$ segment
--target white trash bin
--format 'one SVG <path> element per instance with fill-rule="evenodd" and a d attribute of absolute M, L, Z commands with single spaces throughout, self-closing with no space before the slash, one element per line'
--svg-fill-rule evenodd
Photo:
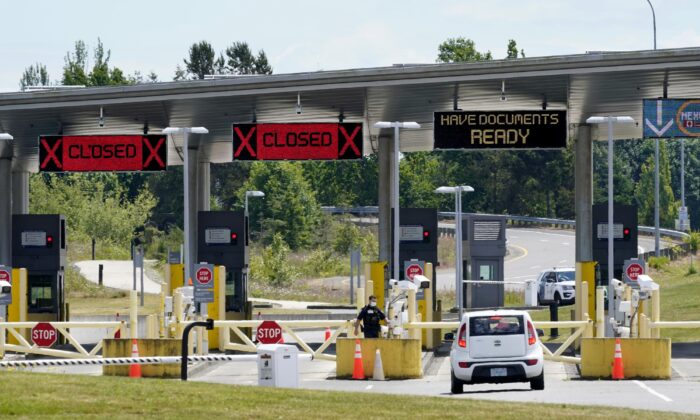
<path fill-rule="evenodd" d="M 259 378 L 258 385 L 263 386 L 294 388 L 298 388 L 298 350 L 296 346 L 279 344 L 259 345 L 257 350 L 258 358 L 258 370 Z"/>

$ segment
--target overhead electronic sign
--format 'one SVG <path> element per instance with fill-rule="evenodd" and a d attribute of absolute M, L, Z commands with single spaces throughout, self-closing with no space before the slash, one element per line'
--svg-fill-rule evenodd
<path fill-rule="evenodd" d="M 685 138 L 700 137 L 700 99 L 643 99 L 643 106 L 644 125 L 643 134 L 644 138 Z"/>
<path fill-rule="evenodd" d="M 553 149 L 566 147 L 567 135 L 567 118 L 566 111 L 532 110 L 522 111 L 450 111 L 434 113 L 434 149 Z"/>
<path fill-rule="evenodd" d="M 233 160 L 331 160 L 362 159 L 363 145 L 362 123 L 262 123 L 260 124 L 233 124 Z"/>
<path fill-rule="evenodd" d="M 43 172 L 80 172 L 103 171 L 161 171 L 166 170 L 167 160 L 167 152 L 166 135 L 105 135 L 63 136 L 59 135 L 43 136 L 39 137 L 39 170 Z"/>

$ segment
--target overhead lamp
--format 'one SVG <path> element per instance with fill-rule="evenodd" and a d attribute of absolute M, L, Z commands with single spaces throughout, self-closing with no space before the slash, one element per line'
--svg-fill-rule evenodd
<path fill-rule="evenodd" d="M 13 140 L 13 136 L 8 133 L 0 133 L 0 140 Z"/>

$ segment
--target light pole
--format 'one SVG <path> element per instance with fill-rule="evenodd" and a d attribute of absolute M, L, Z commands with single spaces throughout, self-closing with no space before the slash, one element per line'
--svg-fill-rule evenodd
<path fill-rule="evenodd" d="M 395 280 L 399 280 L 399 246 L 400 238 L 399 207 L 399 128 L 417 129 L 421 126 L 416 122 L 389 122 L 381 121 L 374 124 L 374 127 L 381 128 L 394 128 L 394 165 L 392 178 L 392 202 L 394 211 L 393 226 L 393 256 L 392 260 L 393 276 Z"/>
<path fill-rule="evenodd" d="M 592 124 L 600 124 L 607 123 L 608 131 L 608 233 L 607 231 L 608 248 L 608 317 L 614 316 L 614 288 L 613 284 L 614 272 L 614 213 L 613 202 L 614 198 L 613 171 L 613 123 L 634 123 L 633 117 L 625 116 L 603 116 L 594 116 L 587 119 L 585 123 Z M 606 327 L 606 331 L 611 331 L 611 328 Z"/>
<path fill-rule="evenodd" d="M 189 180 L 189 167 L 188 138 L 190 134 L 207 134 L 208 130 L 203 127 L 168 127 L 163 130 L 163 134 L 170 134 L 183 133 L 183 152 L 184 168 L 183 172 L 184 188 L 184 245 L 185 251 L 183 257 L 185 273 L 184 283 L 187 284 L 191 277 L 192 266 L 194 263 L 193 258 L 196 258 L 191 247 L 192 243 L 192 238 L 190 238 L 190 214 L 189 205 L 190 201 Z"/>
<path fill-rule="evenodd" d="M 462 282 L 463 278 L 462 267 L 462 262 L 463 258 L 462 251 L 462 201 L 461 203 L 462 192 L 475 192 L 471 186 L 456 186 L 452 187 L 446 186 L 441 186 L 435 190 L 436 193 L 451 194 L 455 194 L 455 278 L 456 304 L 459 312 L 458 313 L 461 319 L 462 308 L 466 305 L 462 301 Z"/>
<path fill-rule="evenodd" d="M 245 217 L 248 217 L 249 214 L 248 209 L 248 198 L 251 197 L 263 197 L 266 195 L 261 191 L 246 191 L 245 193 L 244 214 Z"/>

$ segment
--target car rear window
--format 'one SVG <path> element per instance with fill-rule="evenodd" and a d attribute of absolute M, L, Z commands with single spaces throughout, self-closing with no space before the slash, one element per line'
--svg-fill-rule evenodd
<path fill-rule="evenodd" d="M 524 325 L 522 316 L 484 316 L 480 317 L 471 317 L 469 321 L 469 336 L 475 336 L 498 335 L 509 335 L 524 334 Z"/>

